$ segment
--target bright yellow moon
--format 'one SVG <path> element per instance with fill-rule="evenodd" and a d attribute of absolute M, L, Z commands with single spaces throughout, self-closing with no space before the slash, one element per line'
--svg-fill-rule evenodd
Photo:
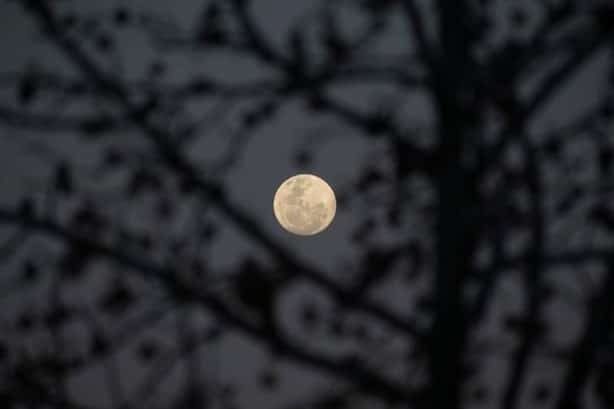
<path fill-rule="evenodd" d="M 273 207 L 275 216 L 282 227 L 291 233 L 304 236 L 317 234 L 327 228 L 334 218 L 336 211 L 336 199 L 332 188 L 322 179 L 317 176 L 309 174 L 299 174 L 286 179 L 279 187 L 274 195 Z"/>

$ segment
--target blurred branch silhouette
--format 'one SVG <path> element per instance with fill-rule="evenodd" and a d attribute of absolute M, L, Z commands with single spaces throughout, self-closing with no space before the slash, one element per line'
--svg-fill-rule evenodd
<path fill-rule="evenodd" d="M 509 409 L 535 406 L 565 409 L 612 405 L 614 380 L 612 278 L 614 215 L 611 208 L 614 144 L 611 134 L 614 100 L 614 7 L 605 1 L 529 1 L 508 6 L 492 1 L 345 0 L 312 2 L 309 13 L 291 21 L 282 35 L 273 35 L 257 13 L 263 5 L 254 0 L 202 1 L 188 26 L 146 7 L 112 6 L 101 12 L 70 2 L 14 0 L 28 22 L 33 22 L 42 44 L 59 60 L 41 58 L 0 74 L 2 139 L 18 145 L 38 144 L 33 158 L 45 171 L 44 182 L 4 193 L 0 207 L 0 256 L 4 269 L 2 300 L 33 292 L 35 297 L 12 301 L 0 323 L 0 395 L 6 407 L 119 408 L 233 408 L 256 399 L 242 380 L 223 382 L 205 351 L 223 349 L 236 342 L 252 343 L 269 359 L 255 381 L 280 399 L 266 406 L 296 408 L 402 407 L 452 409 L 481 406 Z M 298 103 L 304 116 L 329 119 L 344 126 L 343 132 L 371 147 L 368 162 L 351 164 L 357 172 L 339 198 L 339 212 L 351 216 L 349 245 L 359 250 L 356 262 L 336 270 L 319 266 L 268 229 L 254 210 L 238 200 L 226 175 L 238 168 L 249 144 Z M 208 260 L 227 225 L 265 257 L 237 256 L 226 270 Z M 605 72 L 602 89 L 588 91 L 598 100 L 579 110 L 563 96 L 596 61 Z M 84 399 L 72 382 L 102 366 L 107 399 Z M 285 394 L 283 384 L 315 372 L 335 389 L 314 387 L 313 393 Z M 143 41 L 151 55 L 136 58 L 122 51 L 122 40 Z M 246 76 L 240 82 L 214 65 L 235 57 Z M 168 60 L 187 56 L 191 71 L 170 80 Z M 197 155 L 216 152 L 207 136 L 221 132 L 228 146 L 216 158 L 203 160 Z M 296 148 L 297 168 L 307 171 L 316 149 Z M 303 304 L 293 291 L 307 285 L 310 300 Z M 548 109 L 561 111 L 554 125 L 548 124 Z M 566 308 L 573 308 L 578 318 L 565 323 Z M 204 68 L 188 57 L 206 54 Z M 573 306 L 553 307 L 567 302 L 571 279 Z M 535 370 L 540 361 L 549 361 L 550 371 Z M 126 360 L 125 350 L 136 347 L 136 358 Z M 379 240 L 382 230 L 395 240 Z M 79 147 L 64 148 L 57 138 Z M 182 377 L 170 376 L 181 366 Z M 287 397 L 309 396 L 302 402 Z M 145 215 L 153 202 L 153 217 Z"/>

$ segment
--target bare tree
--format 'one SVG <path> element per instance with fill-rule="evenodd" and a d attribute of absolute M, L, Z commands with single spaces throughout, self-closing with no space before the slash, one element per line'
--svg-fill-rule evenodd
<path fill-rule="evenodd" d="M 259 0 L 203 1 L 189 25 L 144 6 L 88 7 L 76 3 L 20 0 L 2 7 L 19 7 L 36 33 L 35 40 L 19 39 L 54 54 L 1 73 L 0 122 L 8 139 L 27 150 L 45 174 L 42 181 L 2 195 L 0 256 L 4 267 L 2 293 L 7 306 L 0 338 L 0 396 L 6 407 L 98 408 L 70 384 L 95 368 L 102 368 L 108 408 L 233 408 L 255 396 L 234 384 L 207 373 L 201 352 L 223 347 L 235 336 L 272 357 L 257 379 L 264 390 L 281 392 L 283 379 L 305 379 L 315 373 L 334 388 L 318 387 L 288 408 L 402 407 L 451 409 L 483 406 L 510 409 L 534 406 L 564 409 L 614 405 L 613 307 L 614 275 L 612 192 L 614 44 L 614 6 L 608 2 L 571 0 L 525 2 L 381 0 L 316 1 L 277 38 L 258 20 Z M 331 271 L 302 256 L 263 224 L 260 216 L 232 195 L 227 180 L 260 130 L 287 114 L 287 107 L 299 102 L 303 115 L 333 119 L 351 137 L 367 142 L 372 157 L 340 191 L 340 212 L 352 215 L 350 242 L 360 250 L 354 264 Z M 215 267 L 209 259 L 226 228 L 232 228 L 257 250 L 257 255 L 237 257 L 231 268 Z M 294 159 L 299 169 L 309 170 L 319 152 L 318 137 L 297 146 Z M 229 58 L 246 66 L 244 80 L 229 79 L 215 63 Z M 565 91 L 590 82 L 592 102 L 570 103 Z M 303 285 L 310 296 L 295 309 L 281 309 L 282 301 Z M 211 131 L 224 135 L 223 148 L 202 160 L 198 154 L 218 149 L 206 137 Z M 190 74 L 169 75 L 171 60 L 187 58 Z M 579 74 L 587 71 L 604 85 L 600 89 Z M 197 67 L 190 56 L 203 56 L 208 67 Z M 144 43 L 136 57 L 127 42 Z M 548 109 L 563 119 L 549 126 Z M 17 177 L 30 176 L 25 164 Z M 362 202 L 368 211 L 351 212 Z M 76 144 L 64 150 L 59 140 Z M 181 378 L 169 376 L 181 367 Z"/>

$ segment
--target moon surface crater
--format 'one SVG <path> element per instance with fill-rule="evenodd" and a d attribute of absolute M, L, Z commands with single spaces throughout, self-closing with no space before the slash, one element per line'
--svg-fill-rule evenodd
<path fill-rule="evenodd" d="M 317 176 L 308 174 L 300 174 L 291 177 L 284 181 L 276 191 L 273 204 L 275 216 L 282 227 L 292 233 L 299 235 L 315 235 L 328 227 L 334 218 L 336 210 L 336 200 L 332 188 L 322 179 Z"/>

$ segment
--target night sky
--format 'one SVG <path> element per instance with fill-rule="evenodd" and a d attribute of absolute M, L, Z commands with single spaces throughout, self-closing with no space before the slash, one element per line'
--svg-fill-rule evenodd
<path fill-rule="evenodd" d="M 611 42 L 614 10 L 607 1 L 431 1 L 407 0 L 281 1 L 13 1 L 0 3 L 0 400 L 11 408 L 196 408 L 421 408 L 607 408 L 614 404 L 614 307 L 606 295 L 614 269 L 613 141 L 614 55 Z M 282 230 L 272 213 L 273 194 L 283 180 L 301 172 L 323 177 L 337 193 L 337 214 L 331 226 L 316 236 L 299 237 Z"/>

